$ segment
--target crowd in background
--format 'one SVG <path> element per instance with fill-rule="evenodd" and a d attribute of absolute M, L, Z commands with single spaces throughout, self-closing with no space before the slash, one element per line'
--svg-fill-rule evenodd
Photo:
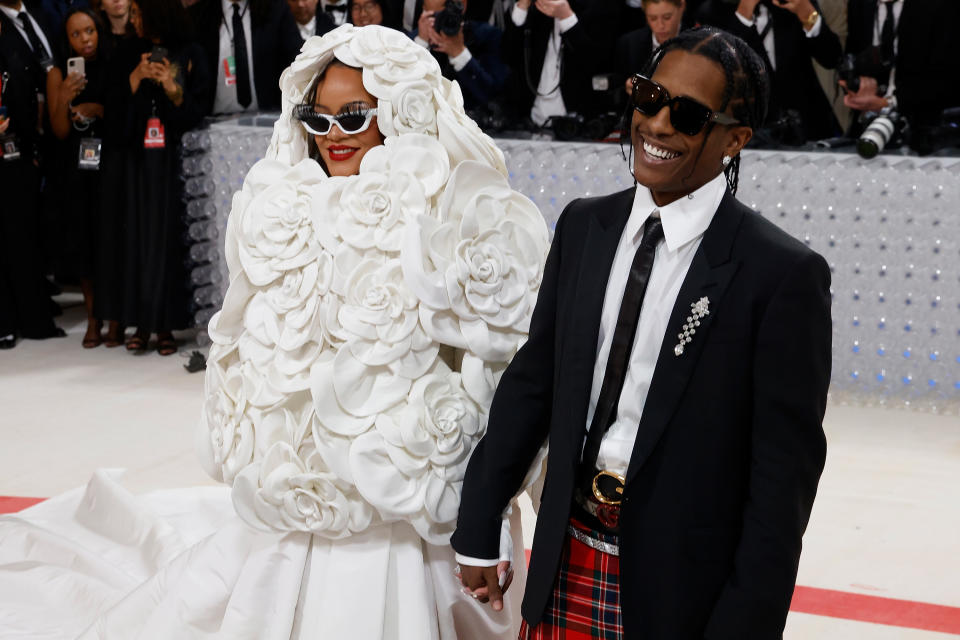
<path fill-rule="evenodd" d="M 629 0 L 182 0 L 0 0 L 0 349 L 15 347 L 18 337 L 40 339 L 64 335 L 53 320 L 60 309 L 50 300 L 61 284 L 80 286 L 88 319 L 83 347 L 122 346 L 138 354 L 151 346 L 164 356 L 177 352 L 173 331 L 187 327 L 189 314 L 184 255 L 180 166 L 180 136 L 209 117 L 280 110 L 279 76 L 306 40 L 348 22 L 357 25 L 379 24 L 402 32 L 433 53 L 446 77 L 459 81 L 467 110 L 487 131 L 526 135 L 545 132 L 562 139 L 603 139 L 615 133 L 628 109 L 632 75 L 642 72 L 655 48 L 682 30 L 708 24 L 737 34 L 761 55 L 773 77 L 773 104 L 767 124 L 755 137 L 760 144 L 783 145 L 849 139 L 878 113 L 887 114 L 911 132 L 905 141 L 922 154 L 934 148 L 960 103 L 960 60 L 948 42 L 960 17 L 960 2 L 949 0 Z"/>

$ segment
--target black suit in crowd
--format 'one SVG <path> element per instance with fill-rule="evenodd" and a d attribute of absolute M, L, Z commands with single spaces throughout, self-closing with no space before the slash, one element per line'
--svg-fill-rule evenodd
<path fill-rule="evenodd" d="M 618 23 L 621 13 L 619 2 L 571 0 L 569 5 L 578 17 L 577 25 L 561 35 L 561 76 L 560 89 L 567 111 L 584 115 L 594 115 L 602 108 L 594 96 L 592 81 L 594 75 L 608 72 L 619 27 Z M 531 4 L 524 25 L 516 26 L 508 12 L 506 19 L 506 26 L 503 38 L 502 59 L 513 71 L 509 84 L 508 95 L 517 116 L 524 117 L 529 115 L 538 88 L 549 39 L 553 32 L 554 20 L 537 10 L 535 4 Z"/>
<path fill-rule="evenodd" d="M 812 64 L 813 59 L 829 70 L 837 67 L 843 50 L 839 39 L 821 18 L 820 34 L 810 39 L 796 15 L 770 1 L 767 5 L 772 22 L 775 46 L 775 69 L 771 72 L 772 82 L 771 109 L 768 124 L 786 110 L 796 110 L 802 119 L 805 138 L 811 140 L 833 137 L 840 134 L 840 127 L 829 101 L 818 80 Z M 765 61 L 769 58 L 756 27 L 747 27 L 735 16 L 736 4 L 708 12 L 720 22 L 714 25 L 730 32 L 746 41 Z M 812 0 L 815 8 L 820 9 L 816 0 Z"/>
<path fill-rule="evenodd" d="M 39 202 L 40 172 L 35 163 L 39 156 L 40 136 L 38 132 L 37 65 L 31 50 L 24 45 L 19 34 L 4 14 L 0 13 L 0 73 L 6 73 L 2 89 L 2 105 L 6 108 L 10 126 L 3 137 L 15 136 L 20 155 L 19 159 L 0 158 L 0 280 L 0 338 L 18 332 L 25 337 L 40 338 L 56 335 L 57 330 L 51 315 L 51 301 L 47 295 L 38 238 L 41 227 Z"/>
<path fill-rule="evenodd" d="M 960 23 L 960 3 L 953 0 L 905 0 L 896 31 L 895 90 L 899 111 L 915 121 L 924 124 L 936 122 L 944 108 L 960 106 L 960 58 L 956 50 L 957 27 Z M 883 22 L 886 13 L 878 0 L 848 0 L 848 36 L 846 46 L 846 53 L 860 54 L 873 46 L 874 33 Z"/>
<path fill-rule="evenodd" d="M 824 259 L 726 193 L 706 232 L 677 297 L 660 350 L 629 465 L 620 517 L 620 584 L 624 637 L 648 640 L 781 639 L 795 581 L 802 542 L 826 454 L 822 426 L 831 366 L 830 272 Z M 531 627 L 539 622 L 551 596 L 565 541 L 583 442 L 607 278 L 635 196 L 633 190 L 571 203 L 558 222 L 527 341 L 504 373 L 492 404 L 488 429 L 469 461 L 453 545 L 458 553 L 477 558 L 497 558 L 501 513 L 520 486 L 540 446 L 549 440 L 549 455 L 522 612 Z M 694 301 L 708 296 L 710 312 L 681 356 L 675 355 L 676 337 Z"/>
<path fill-rule="evenodd" d="M 440 65 L 443 76 L 451 80 L 457 80 L 462 90 L 466 109 L 473 109 L 485 107 L 493 100 L 499 98 L 510 74 L 510 70 L 500 58 L 501 38 L 500 30 L 489 24 L 465 19 L 463 27 L 465 46 L 470 50 L 472 58 L 459 72 L 450 64 L 447 54 L 432 52 Z"/>
<path fill-rule="evenodd" d="M 618 86 L 622 86 L 625 80 L 638 73 L 643 73 L 646 64 L 654 50 L 651 31 L 649 27 L 643 27 L 622 35 L 617 41 L 615 60 L 618 66 Z"/>
<path fill-rule="evenodd" d="M 35 84 L 37 92 L 46 94 L 46 70 L 42 68 L 39 61 L 44 57 L 35 55 L 28 42 L 20 32 L 14 22 L 9 19 L 5 13 L 0 12 L 0 29 L 2 33 L 1 37 L 7 42 L 6 46 L 9 53 L 20 67 Z M 34 0 L 22 0 L 23 6 L 40 27 L 50 46 L 52 55 L 56 58 L 59 52 L 56 44 L 60 39 L 54 36 L 62 31 L 50 22 L 41 2 Z"/>
<path fill-rule="evenodd" d="M 249 54 L 253 67 L 254 83 L 258 106 L 261 111 L 279 110 L 281 98 L 279 79 L 282 72 L 294 60 L 303 43 L 296 24 L 285 0 L 250 0 L 252 35 L 252 50 Z M 216 90 L 220 35 L 220 25 L 224 19 L 220 0 L 201 0 L 190 8 L 190 13 L 207 60 L 207 68 L 211 70 L 210 77 L 208 113 L 212 111 Z"/>

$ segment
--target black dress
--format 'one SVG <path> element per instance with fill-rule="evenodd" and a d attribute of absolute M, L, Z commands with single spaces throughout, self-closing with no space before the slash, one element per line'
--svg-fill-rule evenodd
<path fill-rule="evenodd" d="M 151 50 L 153 43 L 139 39 L 121 45 L 116 55 L 122 72 L 114 74 L 107 100 L 108 128 L 115 128 L 108 138 L 120 141 L 116 154 L 111 152 L 104 180 L 123 187 L 110 186 L 111 197 L 105 199 L 104 212 L 107 219 L 120 221 L 122 249 L 121 286 L 104 300 L 104 305 L 119 316 L 105 315 L 104 319 L 116 319 L 143 332 L 187 328 L 189 320 L 189 294 L 184 264 L 185 254 L 180 150 L 182 134 L 198 125 L 203 118 L 208 78 L 202 50 L 195 44 L 167 45 L 170 62 L 175 65 L 177 82 L 183 87 L 183 102 L 178 108 L 170 101 L 161 87 L 150 80 L 143 80 L 135 94 L 130 92 L 129 75 L 139 63 L 141 54 Z M 164 148 L 145 148 L 144 141 L 149 119 L 157 117 L 164 127 Z"/>
<path fill-rule="evenodd" d="M 57 171 L 51 171 L 50 177 L 53 194 L 57 202 L 57 231 L 59 238 L 56 266 L 57 279 L 66 282 L 75 282 L 81 279 L 96 279 L 96 257 L 99 245 L 99 212 L 101 208 L 101 174 L 99 170 L 83 169 L 79 167 L 80 142 L 85 139 L 99 139 L 102 146 L 103 130 L 103 120 L 98 118 L 88 125 L 73 124 L 68 137 L 58 145 L 56 156 L 52 161 L 56 163 Z M 85 62 L 87 84 L 82 92 L 71 102 L 75 105 L 86 103 L 104 104 L 106 90 L 104 65 L 98 61 Z M 62 67 L 63 78 L 67 70 Z"/>

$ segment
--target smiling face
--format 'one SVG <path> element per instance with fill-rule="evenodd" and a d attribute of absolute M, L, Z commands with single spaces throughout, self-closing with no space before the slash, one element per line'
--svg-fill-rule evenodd
<path fill-rule="evenodd" d="M 70 47 L 76 54 L 86 59 L 90 59 L 96 56 L 98 42 L 98 35 L 95 23 L 89 16 L 83 13 L 75 13 L 68 20 L 66 24 L 66 30 Z"/>
<path fill-rule="evenodd" d="M 683 2 L 679 7 L 670 0 L 648 0 L 643 3 L 643 9 L 648 25 L 659 43 L 663 43 L 679 34 L 684 7 Z"/>
<path fill-rule="evenodd" d="M 708 137 L 709 124 L 694 137 L 680 133 L 671 125 L 669 108 L 663 108 L 655 116 L 647 117 L 634 110 L 632 117 L 631 134 L 634 151 L 634 174 L 639 184 L 649 187 L 658 206 L 664 206 L 694 191 L 720 174 L 723 169 L 722 159 L 724 155 L 735 157 L 752 136 L 752 130 L 745 126 L 714 124 Z M 720 110 L 726 82 L 723 67 L 708 58 L 681 50 L 671 50 L 663 57 L 652 79 L 667 89 L 671 97 L 686 96 L 716 111 Z"/>
<path fill-rule="evenodd" d="M 351 20 L 354 25 L 360 27 L 370 25 L 383 25 L 383 11 L 381 6 L 377 0 L 354 0 L 351 7 Z"/>
<path fill-rule="evenodd" d="M 377 126 L 377 119 L 375 115 L 366 131 L 354 134 L 345 134 L 337 125 L 333 125 L 327 134 L 313 136 L 329 176 L 348 176 L 357 174 L 363 157 L 369 149 L 383 144 L 383 137 Z M 337 64 L 329 67 L 318 85 L 314 105 L 317 112 L 333 115 L 355 113 L 360 110 L 376 108 L 377 100 L 364 89 L 360 70 Z"/>

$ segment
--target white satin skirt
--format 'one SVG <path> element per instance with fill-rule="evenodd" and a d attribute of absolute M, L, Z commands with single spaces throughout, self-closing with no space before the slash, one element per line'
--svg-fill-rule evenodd
<path fill-rule="evenodd" d="M 226 486 L 161 491 L 135 497 L 119 484 L 120 471 L 97 471 L 87 485 L 15 514 L 0 517 L 0 639 L 169 640 L 175 639 L 286 640 L 463 640 L 516 639 L 520 623 L 519 604 L 526 576 L 518 508 L 512 511 L 515 577 L 503 611 L 495 612 L 461 593 L 454 574 L 455 562 L 451 547 L 426 544 L 406 522 L 384 525 L 347 539 L 332 541 L 305 533 L 271 534 L 251 530 L 235 515 Z"/>

